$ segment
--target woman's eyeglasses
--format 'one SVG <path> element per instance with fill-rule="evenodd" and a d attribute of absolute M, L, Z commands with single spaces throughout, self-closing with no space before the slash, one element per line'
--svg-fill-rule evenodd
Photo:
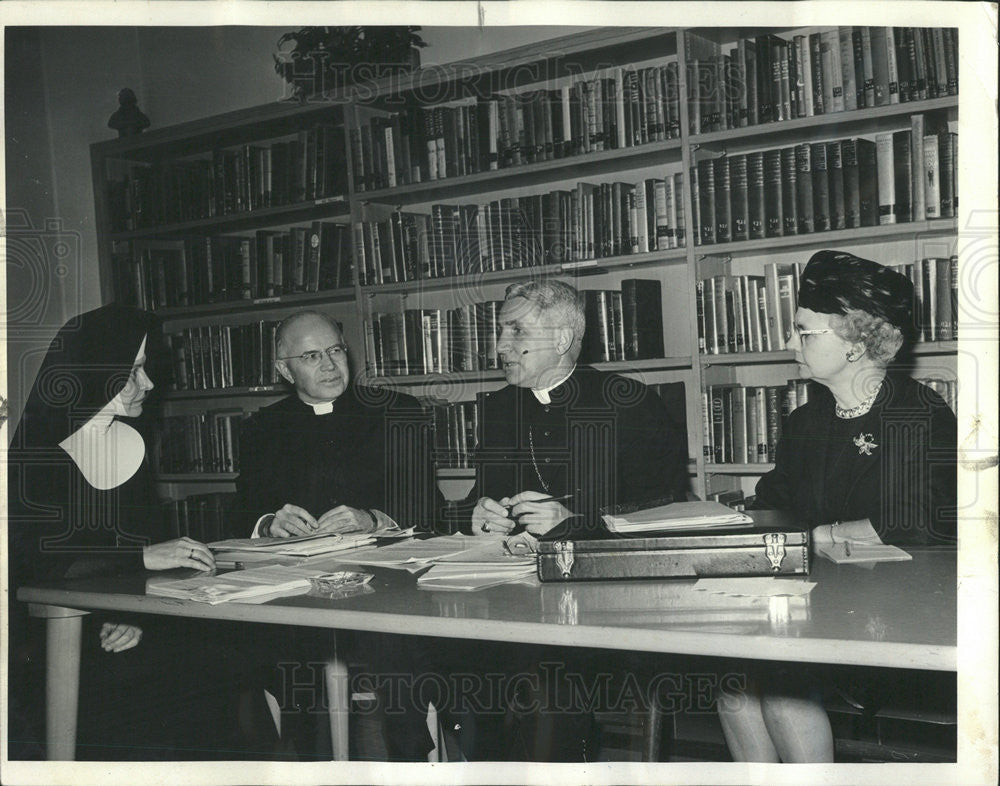
<path fill-rule="evenodd" d="M 790 330 L 786 332 L 785 340 L 787 342 L 791 340 L 793 336 L 800 338 L 815 335 L 827 334 L 836 332 L 832 328 L 818 329 L 800 329 L 795 325 L 793 324 Z"/>
<path fill-rule="evenodd" d="M 282 360 L 290 360 L 297 359 L 310 366 L 317 366 L 325 355 L 334 361 L 346 355 L 347 349 L 344 344 L 335 344 L 323 350 L 309 350 L 299 355 L 282 357 L 276 358 Z"/>

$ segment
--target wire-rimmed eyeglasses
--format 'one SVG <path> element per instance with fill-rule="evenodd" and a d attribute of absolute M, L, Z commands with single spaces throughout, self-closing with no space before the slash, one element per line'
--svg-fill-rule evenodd
<path fill-rule="evenodd" d="M 787 342 L 791 340 L 793 336 L 800 338 L 809 336 L 833 333 L 835 332 L 833 328 L 815 329 L 801 329 L 796 325 L 793 324 L 790 329 L 786 332 L 785 340 Z"/>
<path fill-rule="evenodd" d="M 328 357 L 333 361 L 346 356 L 347 348 L 345 344 L 339 343 L 321 350 L 310 350 L 294 356 L 277 357 L 278 360 L 291 360 L 296 359 L 301 361 L 307 365 L 314 366 L 320 363 L 324 355 Z"/>

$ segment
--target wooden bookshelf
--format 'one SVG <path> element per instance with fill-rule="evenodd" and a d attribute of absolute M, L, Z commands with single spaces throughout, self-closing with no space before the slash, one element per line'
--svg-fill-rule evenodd
<path fill-rule="evenodd" d="M 764 474 L 774 469 L 774 463 L 733 464 L 711 463 L 704 463 L 704 469 L 707 474 L 732 475 L 744 475 L 755 476 Z"/>
<path fill-rule="evenodd" d="M 459 384 L 467 393 L 504 383 L 500 369 L 434 374 L 376 376 L 365 370 L 365 321 L 372 314 L 414 307 L 446 310 L 474 290 L 485 299 L 501 299 L 505 285 L 528 276 L 558 276 L 583 288 L 612 289 L 624 278 L 655 277 L 660 281 L 666 358 L 596 364 L 604 370 L 641 376 L 645 382 L 684 381 L 686 390 L 687 424 L 694 492 L 704 496 L 710 476 L 729 475 L 738 483 L 772 469 L 771 464 L 716 464 L 703 462 L 701 395 L 707 384 L 783 384 L 794 361 L 790 351 L 699 355 L 694 289 L 705 258 L 729 258 L 742 274 L 759 274 L 772 255 L 802 261 L 819 248 L 845 248 L 892 265 L 923 241 L 946 242 L 957 235 L 957 220 L 946 218 L 714 244 L 697 244 L 690 173 L 698 158 L 885 133 L 909 128 L 911 114 L 930 115 L 937 123 L 957 121 L 958 96 L 952 95 L 705 132 L 691 132 L 692 108 L 687 99 L 693 62 L 684 28 L 600 28 L 361 85 L 308 102 L 279 102 L 158 129 L 130 138 L 91 145 L 102 291 L 105 301 L 112 300 L 112 244 L 278 230 L 322 220 L 345 224 L 382 220 L 392 210 L 426 211 L 431 203 L 473 204 L 508 196 L 536 196 L 581 181 L 605 183 L 680 174 L 684 187 L 674 197 L 685 222 L 686 245 L 676 248 L 546 265 L 363 285 L 356 270 L 353 285 L 331 290 L 158 309 L 168 332 L 198 325 L 240 324 L 252 319 L 277 320 L 301 307 L 321 308 L 344 323 L 355 381 L 422 394 Z M 676 62 L 679 136 L 576 154 L 388 188 L 362 189 L 355 182 L 350 130 L 433 96 L 437 106 L 451 106 L 480 98 L 554 88 L 606 76 L 618 67 L 635 70 Z M 346 129 L 343 165 L 348 174 L 345 194 L 131 231 L 111 231 L 111 206 L 105 182 L 116 168 L 209 156 L 216 150 L 292 137 L 315 124 L 342 125 Z M 166 391 L 162 396 L 170 409 L 187 412 L 233 406 L 254 408 L 289 392 L 284 384 L 223 389 Z M 233 475 L 164 475 L 157 480 L 173 495 L 231 486 Z M 740 39 L 772 32 L 787 39 L 815 28 L 753 28 L 693 29 L 728 50 Z M 957 341 L 917 343 L 912 356 L 953 364 Z M 443 476 L 466 480 L 469 470 L 443 469 Z"/>
<path fill-rule="evenodd" d="M 350 208 L 346 196 L 330 196 L 304 203 L 260 208 L 248 211 L 172 224 L 142 228 L 137 230 L 111 233 L 109 238 L 113 241 L 138 240 L 149 238 L 161 238 L 184 237 L 201 234 L 209 235 L 224 234 L 258 228 L 262 225 L 273 226 L 299 224 L 316 220 L 345 220 L 349 218 Z"/>

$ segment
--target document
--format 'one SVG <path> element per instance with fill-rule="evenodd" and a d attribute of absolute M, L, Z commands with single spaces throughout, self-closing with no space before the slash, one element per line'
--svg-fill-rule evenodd
<path fill-rule="evenodd" d="M 624 515 L 604 515 L 603 520 L 610 531 L 621 534 L 627 534 L 645 532 L 668 532 L 678 530 L 707 530 L 719 528 L 750 527 L 753 523 L 751 518 L 718 502 L 708 501 L 693 501 L 691 502 L 679 502 L 629 513 Z"/>
<path fill-rule="evenodd" d="M 907 552 L 897 547 L 879 542 L 843 540 L 831 543 L 814 544 L 814 552 L 837 564 L 859 564 L 911 560 L 912 556 Z"/>
<path fill-rule="evenodd" d="M 370 533 L 322 533 L 288 538 L 260 538 L 232 539 L 213 542 L 206 545 L 219 557 L 225 559 L 234 554 L 245 554 L 249 553 L 288 556 L 312 556 L 367 545 L 375 542 L 375 537 Z"/>
<path fill-rule="evenodd" d="M 229 601 L 261 603 L 274 598 L 307 593 L 311 586 L 310 578 L 322 575 L 328 571 L 321 567 L 268 566 L 216 575 L 207 575 L 181 579 L 170 579 L 166 577 L 152 577 L 147 580 L 146 593 L 149 595 L 216 604 Z"/>

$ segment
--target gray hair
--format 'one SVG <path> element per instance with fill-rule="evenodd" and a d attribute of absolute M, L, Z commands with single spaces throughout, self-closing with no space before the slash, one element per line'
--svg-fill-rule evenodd
<path fill-rule="evenodd" d="M 280 355 L 284 352 L 283 348 L 285 341 L 285 335 L 295 324 L 304 319 L 310 317 L 316 317 L 328 323 L 343 338 L 343 333 L 341 325 L 327 314 L 316 310 L 307 309 L 293 313 L 281 321 L 276 328 L 275 339 L 275 346 L 278 354 Z"/>
<path fill-rule="evenodd" d="M 511 284 L 506 290 L 505 299 L 521 297 L 536 305 L 551 326 L 570 328 L 574 334 L 574 344 L 582 341 L 586 324 L 583 299 L 579 292 L 572 286 L 555 279 L 533 279 L 528 281 Z"/>
<path fill-rule="evenodd" d="M 844 315 L 831 314 L 831 324 L 837 336 L 850 343 L 860 343 L 864 345 L 867 355 L 877 366 L 886 367 L 895 357 L 904 342 L 903 332 L 882 317 L 855 309 L 847 309 Z"/>

